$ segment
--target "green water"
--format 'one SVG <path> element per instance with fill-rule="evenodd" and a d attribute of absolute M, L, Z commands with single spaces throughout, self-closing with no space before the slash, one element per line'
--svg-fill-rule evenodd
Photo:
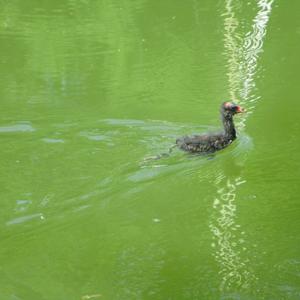
<path fill-rule="evenodd" d="M 111 1 L 68 0 L 62 1 L 0 0 L 0 137 L 1 141 L 0 300 L 65 300 L 78 299 L 141 300 L 300 299 L 299 172 L 300 150 L 299 133 L 300 5 L 298 1 L 239 0 Z M 146 158 L 167 151 L 181 135 L 219 129 L 219 106 L 223 100 L 234 100 L 247 109 L 247 114 L 235 117 L 239 133 L 238 140 L 228 148 L 211 157 L 191 156 L 176 149 L 167 157 L 154 161 Z"/>

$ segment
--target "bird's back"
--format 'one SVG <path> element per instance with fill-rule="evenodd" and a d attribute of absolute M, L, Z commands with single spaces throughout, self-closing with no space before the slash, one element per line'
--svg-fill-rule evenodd
<path fill-rule="evenodd" d="M 232 142 L 233 141 L 229 139 L 223 134 L 225 133 L 220 133 L 218 134 L 208 134 L 189 136 L 185 136 L 176 140 L 176 143 L 180 149 L 191 152 L 198 153 L 212 153 L 216 151 L 224 148 Z"/>

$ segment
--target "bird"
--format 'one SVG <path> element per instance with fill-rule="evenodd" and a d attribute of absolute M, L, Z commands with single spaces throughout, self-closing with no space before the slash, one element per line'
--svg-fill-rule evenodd
<path fill-rule="evenodd" d="M 208 154 L 213 153 L 220 150 L 225 148 L 231 144 L 236 138 L 236 133 L 235 126 L 233 120 L 233 116 L 236 114 L 245 112 L 245 109 L 233 102 L 223 102 L 220 108 L 220 112 L 224 130 L 219 133 L 208 133 L 200 135 L 186 136 L 181 137 L 176 140 L 176 144 L 180 149 L 191 153 Z"/>

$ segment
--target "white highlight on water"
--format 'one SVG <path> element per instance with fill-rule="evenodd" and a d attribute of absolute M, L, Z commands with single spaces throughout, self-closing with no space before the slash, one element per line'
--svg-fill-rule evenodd
<path fill-rule="evenodd" d="M 214 184 L 217 190 L 213 206 L 215 214 L 210 223 L 210 227 L 213 237 L 212 247 L 214 251 L 214 256 L 218 264 L 220 269 L 219 273 L 221 277 L 220 288 L 221 291 L 228 290 L 232 287 L 236 288 L 249 288 L 257 278 L 249 266 L 249 250 L 247 249 L 246 234 L 236 222 L 237 213 L 236 196 L 238 186 L 246 182 L 243 178 L 239 177 L 231 179 L 221 171 L 216 177 Z M 258 67 L 258 58 L 263 46 L 263 40 L 266 34 L 266 27 L 268 22 L 272 7 L 273 0 L 257 0 L 258 12 L 253 21 L 252 26 L 252 30 L 247 33 L 244 38 L 239 35 L 237 31 L 239 24 L 233 9 L 233 0 L 226 0 L 226 9 L 224 23 L 225 30 L 224 37 L 224 42 L 228 64 L 228 69 L 229 93 L 232 101 L 236 102 L 247 108 L 248 111 L 252 112 L 255 106 L 259 96 L 255 94 L 255 77 Z M 237 121 L 237 126 L 240 130 L 245 127 L 247 113 Z"/>
<path fill-rule="evenodd" d="M 254 18 L 251 28 L 251 31 L 247 32 L 244 38 L 242 37 L 236 32 L 239 24 L 234 12 L 232 4 L 234 0 L 226 0 L 226 10 L 224 23 L 225 27 L 224 42 L 228 64 L 228 70 L 229 92 L 231 100 L 239 103 L 247 108 L 248 113 L 240 117 L 237 123 L 237 127 L 240 129 L 245 127 L 245 121 L 250 112 L 252 112 L 259 97 L 259 96 L 255 94 L 255 83 L 254 79 L 257 72 L 259 55 L 262 51 L 264 38 L 266 34 L 266 29 L 271 11 L 273 0 L 258 0 L 257 3 L 259 9 L 257 14 Z"/>
<path fill-rule="evenodd" d="M 241 178 L 229 179 L 223 176 L 221 172 L 214 182 L 217 188 L 217 193 L 214 200 L 213 207 L 217 213 L 214 220 L 210 224 L 210 229 L 213 234 L 213 241 L 212 246 L 214 249 L 214 256 L 219 266 L 219 274 L 221 277 L 220 290 L 225 290 L 234 287 L 248 288 L 253 281 L 257 279 L 255 275 L 248 269 L 249 260 L 247 257 L 248 252 L 246 240 L 245 232 L 241 230 L 241 226 L 236 223 L 237 214 L 236 195 L 237 187 L 246 182 Z"/>

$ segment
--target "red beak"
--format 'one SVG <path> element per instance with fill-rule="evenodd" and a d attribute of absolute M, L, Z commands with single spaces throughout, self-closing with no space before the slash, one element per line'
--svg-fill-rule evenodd
<path fill-rule="evenodd" d="M 246 111 L 240 106 L 237 106 L 236 109 L 237 114 L 238 113 L 242 113 Z"/>

